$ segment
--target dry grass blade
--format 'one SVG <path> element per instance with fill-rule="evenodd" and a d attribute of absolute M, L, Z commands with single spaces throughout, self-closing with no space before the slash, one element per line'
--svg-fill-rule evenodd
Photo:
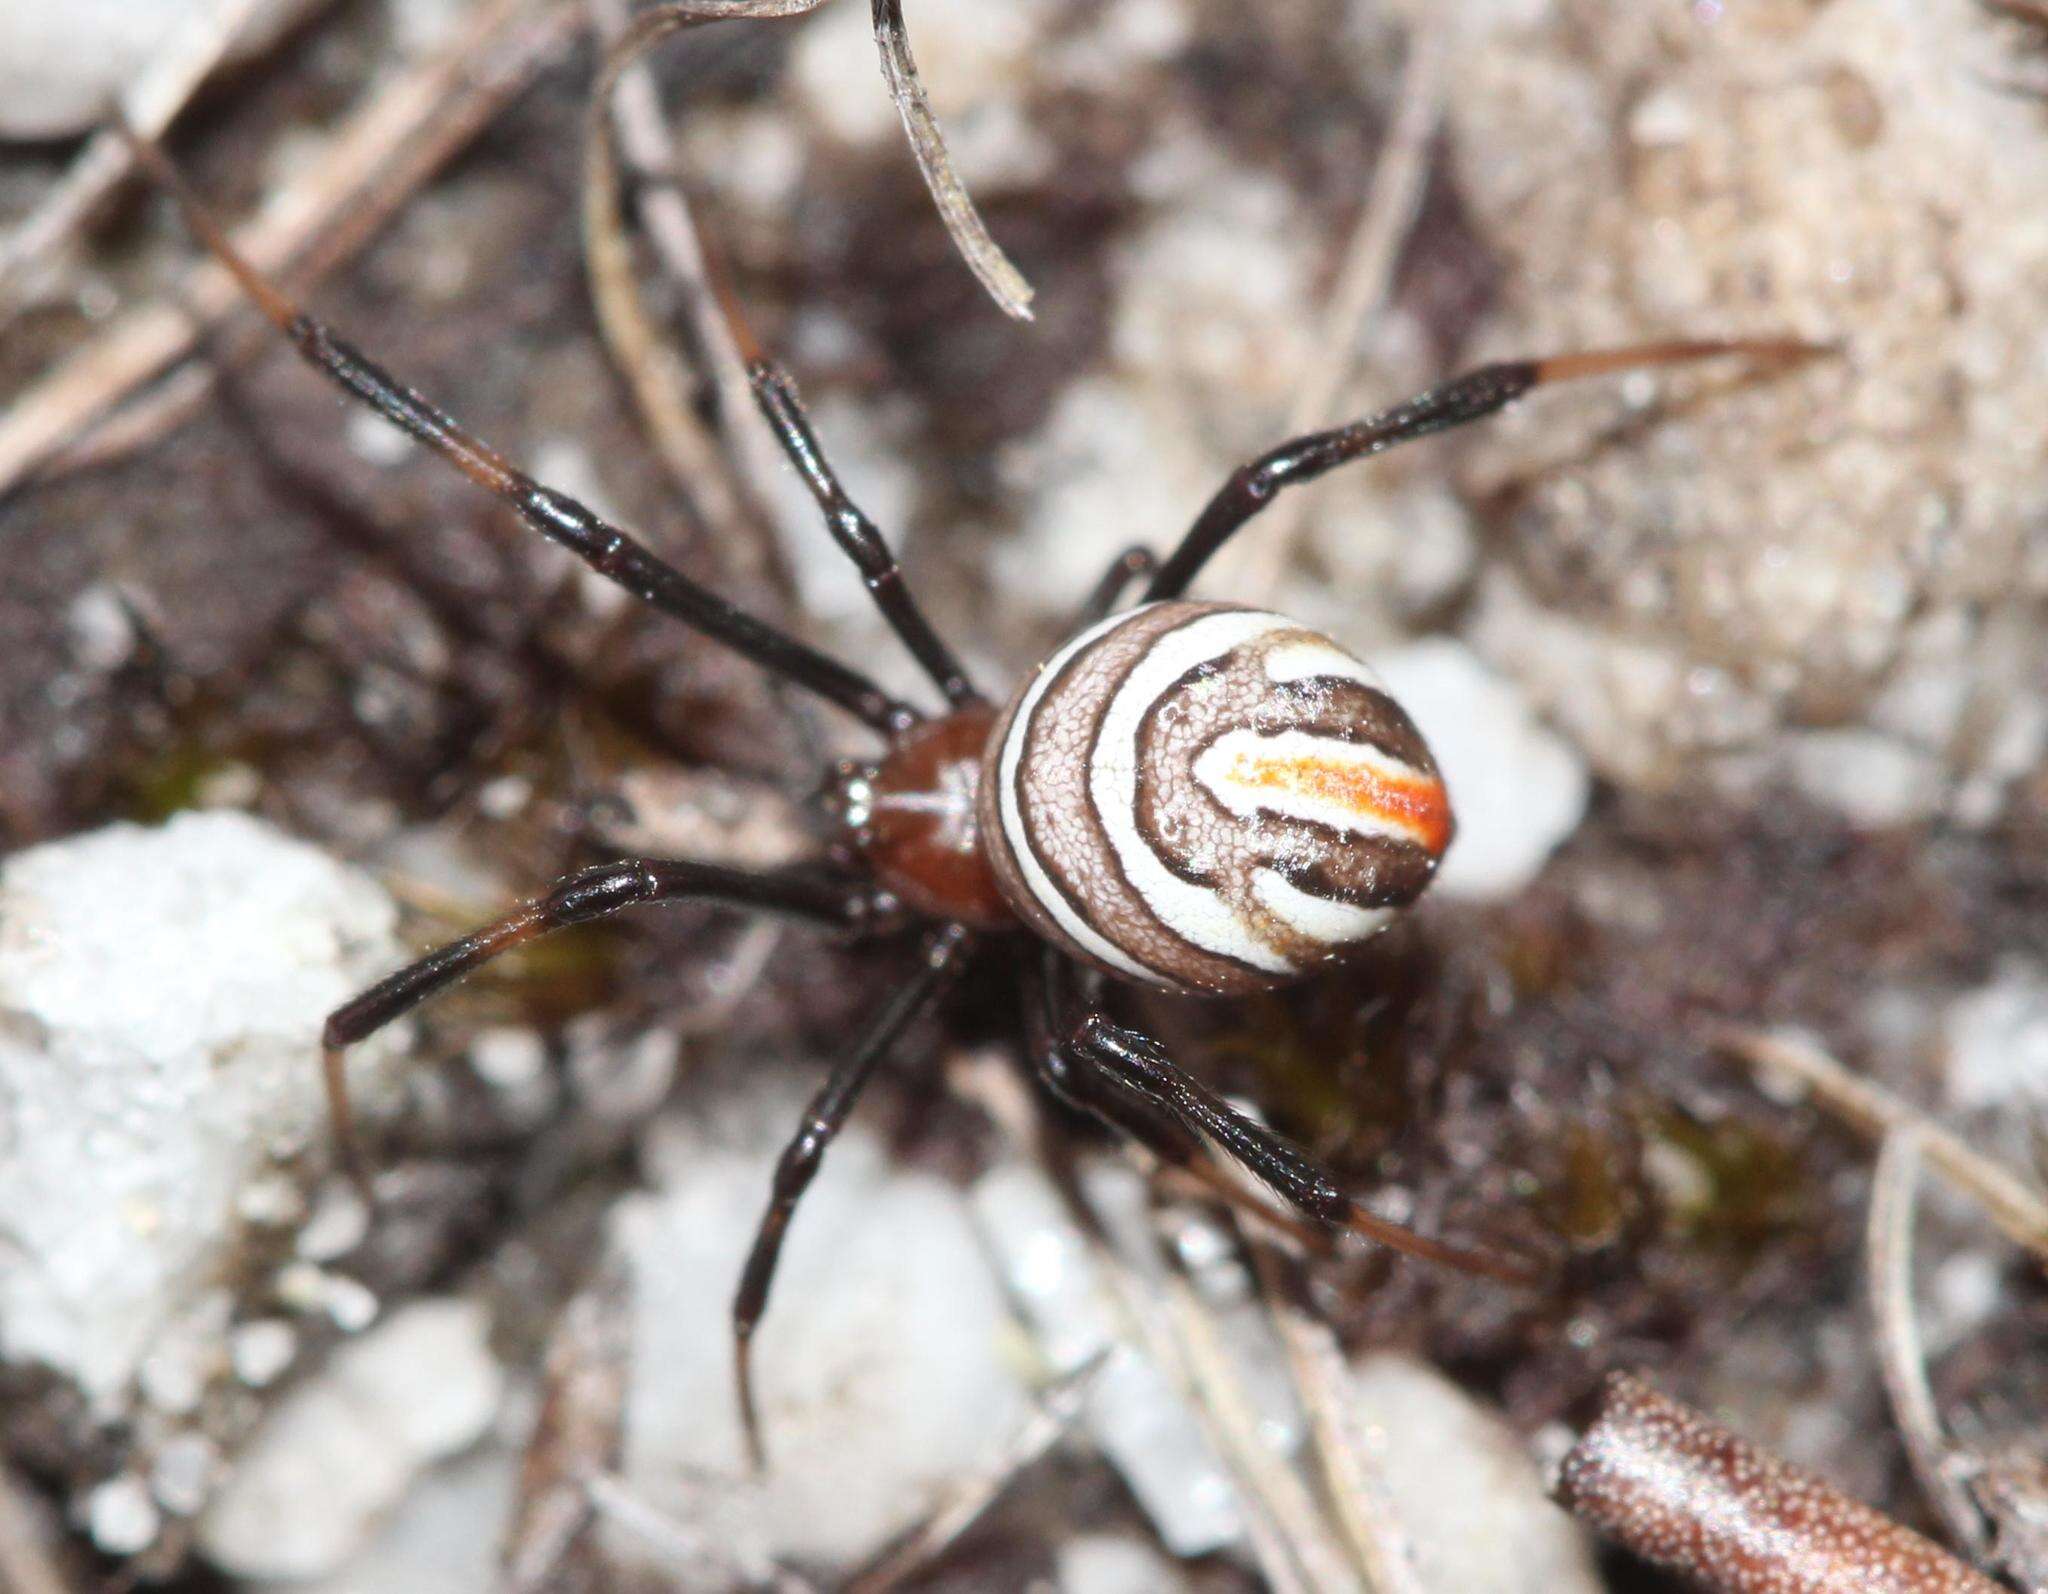
<path fill-rule="evenodd" d="M 1367 1586 L 1374 1594 L 1429 1594 L 1417 1579 L 1409 1538 L 1396 1517 L 1384 1478 L 1359 1435 L 1348 1367 L 1332 1329 L 1290 1301 L 1278 1258 L 1271 1246 L 1248 1240 L 1272 1321 L 1287 1353 L 1294 1380 L 1310 1422 L 1312 1438 L 1333 1511 Z"/>
<path fill-rule="evenodd" d="M 774 1563 L 743 1556 L 674 1519 L 637 1497 L 620 1477 L 609 1473 L 588 1480 L 587 1491 L 592 1508 L 601 1516 L 637 1538 L 675 1566 L 678 1576 L 675 1588 L 743 1588 L 777 1594 L 819 1594 L 816 1584 Z"/>
<path fill-rule="evenodd" d="M 1900 1127 L 1886 1133 L 1874 1174 L 1866 1236 L 1867 1286 L 1884 1386 L 1915 1475 L 1957 1544 L 1981 1561 L 1989 1547 L 1984 1520 L 1972 1502 L 1960 1476 L 1957 1452 L 1946 1442 L 1927 1376 L 1913 1302 L 1912 1237 L 1920 1163 L 1920 1131 Z"/>
<path fill-rule="evenodd" d="M 1808 1041 L 1746 1029 L 1725 1029 L 1716 1038 L 1721 1046 L 1759 1070 L 1784 1076 L 1809 1089 L 1823 1106 L 1871 1135 L 1880 1136 L 1897 1129 L 1916 1130 L 1927 1161 L 1960 1189 L 1977 1199 L 2004 1234 L 2041 1260 L 2048 1261 L 2048 1200 L 2006 1168 L 1984 1156 L 1897 1096 L 1853 1075 L 1825 1051 Z"/>
<path fill-rule="evenodd" d="M 993 1465 L 960 1484 L 920 1528 L 870 1570 L 855 1576 L 847 1585 L 848 1594 L 889 1594 L 940 1558 L 1026 1470 L 1040 1460 L 1073 1425 L 1081 1413 L 1094 1377 L 1110 1353 L 1103 1351 L 1049 1388 Z"/>
<path fill-rule="evenodd" d="M 1312 361 L 1299 386 L 1285 432 L 1292 437 L 1342 420 L 1336 409 L 1355 376 L 1375 322 L 1387 302 L 1402 247 L 1413 230 L 1423 195 L 1430 146 L 1441 121 L 1452 29 L 1445 19 L 1427 11 L 1412 29 L 1394 118 L 1372 174 L 1370 191 L 1346 251 L 1331 301 L 1314 340 Z M 1219 556 L 1208 577 L 1214 589 L 1260 603 L 1272 594 L 1295 552 L 1310 498 L 1297 494 L 1281 498 L 1269 511 L 1259 535 L 1239 539 Z"/>
<path fill-rule="evenodd" d="M 742 359 L 710 288 L 706 260 L 686 196 L 671 182 L 639 194 L 639 218 L 676 292 L 684 342 L 701 362 L 695 381 L 710 387 L 723 428 L 723 449 L 702 417 L 682 358 L 662 334 L 640 288 L 620 204 L 619 153 L 639 171 L 672 173 L 677 163 L 654 80 L 638 57 L 668 31 L 633 26 L 625 0 L 589 0 L 606 57 L 591 103 L 582 194 L 582 231 L 593 304 L 605 341 L 626 374 L 630 391 L 670 476 L 702 525 L 714 529 L 710 548 L 729 576 L 774 578 L 786 599 L 791 587 L 765 526 L 763 482 L 770 481 L 780 457 L 752 405 Z"/>
<path fill-rule="evenodd" d="M 330 140 L 322 158 L 303 180 L 277 195 L 234 237 L 238 248 L 262 270 L 294 275 L 298 289 L 363 245 L 407 192 L 462 147 L 570 36 L 578 14 L 563 1 L 536 8 L 532 0 L 492 0 L 478 9 L 444 48 L 385 88 Z M 44 471 L 109 456 L 90 431 L 142 385 L 191 352 L 203 331 L 184 310 L 158 303 L 129 312 L 21 396 L 0 419 L 0 496 Z M 178 297 L 209 326 L 242 307 L 242 295 L 224 270 L 210 263 L 195 270 Z M 130 442 L 156 433 L 119 417 Z M 318 252 L 320 273 L 309 269 L 308 257 Z M 187 382 L 184 401 L 204 387 Z"/>
<path fill-rule="evenodd" d="M 127 144 L 109 130 L 97 133 L 46 197 L 0 244 L 0 316 L 23 292 L 24 279 L 85 225 L 96 209 L 133 169 Z M 130 127 L 148 139 L 157 140 L 195 92 L 207 80 L 261 12 L 275 8 L 275 0 L 223 0 L 213 10 L 191 17 L 140 77 L 120 98 L 120 114 Z M 329 4 L 332 0 L 298 0 L 294 22 Z"/>
<path fill-rule="evenodd" d="M 943 221 L 965 261 L 1001 309 L 1016 319 L 1030 320 L 1033 289 L 990 234 L 950 162 L 942 133 L 915 68 L 899 0 L 873 0 L 874 25 L 885 75 L 922 174 Z"/>
<path fill-rule="evenodd" d="M 627 1285 L 616 1269 L 568 1302 L 549 1345 L 544 1373 L 541 1412 L 524 1459 L 517 1498 L 502 1557 L 506 1594 L 541 1594 L 569 1587 L 567 1567 L 579 1556 L 594 1514 L 588 1490 L 588 1481 L 617 1467 L 621 1447 L 630 1355 Z"/>
<path fill-rule="evenodd" d="M 1168 1275 L 1165 1294 L 1168 1315 L 1183 1367 L 1219 1450 L 1256 1509 L 1246 1514 L 1253 1523 L 1269 1522 L 1277 1543 L 1264 1554 L 1269 1577 L 1282 1558 L 1297 1568 L 1301 1586 L 1318 1591 L 1354 1590 L 1361 1586 L 1300 1475 L 1262 1438 L 1251 1400 L 1223 1347 L 1208 1306 L 1182 1276 Z"/>
<path fill-rule="evenodd" d="M 898 4 L 893 0 L 875 0 L 875 28 L 884 72 L 921 171 L 954 243 L 972 271 L 1006 314 L 1029 320 L 1032 288 L 991 237 L 951 165 L 943 137 L 916 72 Z M 601 71 L 594 94 L 593 106 L 609 106 L 621 71 L 662 38 L 695 26 L 723 20 L 790 18 L 818 8 L 825 0 L 671 0 L 639 15 L 621 37 Z M 607 122 L 598 119 L 586 169 L 586 217 L 616 215 L 618 204 L 617 158 L 611 146 Z M 616 235 L 616 224 L 605 223 L 600 239 Z"/>

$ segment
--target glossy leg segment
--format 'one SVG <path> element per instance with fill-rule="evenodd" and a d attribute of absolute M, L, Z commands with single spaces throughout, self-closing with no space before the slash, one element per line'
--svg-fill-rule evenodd
<path fill-rule="evenodd" d="M 921 718 L 915 710 L 885 693 L 866 677 L 804 643 L 752 617 L 688 577 L 582 503 L 533 480 L 484 442 L 299 307 L 233 248 L 225 233 L 159 149 L 129 133 L 129 142 L 141 163 L 176 198 L 192 230 L 309 365 L 509 505 L 530 527 L 569 550 L 594 570 L 644 601 L 774 673 L 831 701 L 887 735 L 907 728 Z"/>
<path fill-rule="evenodd" d="M 1291 440 L 1236 471 L 1210 501 L 1171 556 L 1158 569 L 1145 593 L 1148 601 L 1181 596 L 1211 556 L 1285 488 L 1309 481 L 1340 465 L 1491 415 L 1535 388 L 1557 382 L 1737 355 L 1773 365 L 1791 365 L 1830 351 L 1828 347 L 1786 339 L 1747 341 L 1675 341 L 1488 365 L 1458 377 L 1392 409 L 1339 428 Z"/>
<path fill-rule="evenodd" d="M 1244 1115 L 1175 1065 L 1155 1040 L 1117 1025 L 1099 1012 L 1090 1012 L 1066 1028 L 1058 1044 L 1070 1081 L 1085 1080 L 1083 1101 L 1114 1091 L 1132 1097 L 1173 1121 L 1185 1135 L 1213 1143 L 1256 1176 L 1286 1203 L 1328 1229 L 1351 1232 L 1411 1256 L 1511 1283 L 1533 1283 L 1538 1270 L 1524 1262 L 1457 1246 L 1415 1232 L 1369 1213 L 1338 1186 L 1333 1176 L 1291 1142 Z"/>
<path fill-rule="evenodd" d="M 757 1471 L 765 1469 L 766 1455 L 751 1375 L 751 1340 L 764 1311 L 788 1226 L 799 1202 L 815 1176 L 827 1148 L 843 1126 L 860 1093 L 887 1052 L 906 1028 L 941 995 L 961 970 L 974 940 L 964 925 L 944 925 L 926 940 L 921 966 L 889 998 L 807 1106 L 802 1123 L 780 1157 L 772 1181 L 770 1199 L 744 1265 L 732 1309 L 736 1390 L 750 1460 Z"/>
<path fill-rule="evenodd" d="M 804 870 L 753 872 L 704 863 L 639 858 L 596 866 L 564 878 L 545 896 L 477 931 L 435 949 L 334 1010 L 326 1020 L 322 1038 L 325 1084 L 338 1147 L 345 1168 L 369 1200 L 367 1172 L 355 1131 L 346 1083 L 344 1051 L 491 960 L 552 931 L 605 917 L 628 908 L 677 901 L 704 901 L 786 914 L 849 931 L 869 927 L 885 915 L 882 901 L 872 885 Z"/>
<path fill-rule="evenodd" d="M 1056 1026 L 1066 972 L 1062 955 L 1046 947 L 1024 969 L 1024 1018 L 1028 1057 L 1043 1083 L 1058 1099 L 1135 1141 L 1165 1165 L 1193 1178 L 1219 1199 L 1317 1253 L 1329 1250 L 1328 1231 L 1303 1223 L 1290 1213 L 1253 1195 L 1218 1168 L 1200 1138 L 1150 1101 L 1119 1088 L 1113 1079 L 1093 1068 L 1078 1066 L 1061 1044 Z"/>
<path fill-rule="evenodd" d="M 859 569 L 874 600 L 887 622 L 955 709 L 983 703 L 952 651 L 935 632 L 907 588 L 900 566 L 876 525 L 855 505 L 832 470 L 811 427 L 792 378 L 772 361 L 757 359 L 749 364 L 749 376 L 758 406 L 819 507 L 830 533 Z"/>
<path fill-rule="evenodd" d="M 1081 607 L 1075 628 L 1077 632 L 1106 618 L 1122 604 L 1125 593 L 1131 585 L 1152 575 L 1158 564 L 1156 556 L 1147 545 L 1134 545 L 1119 555 L 1095 586 Z"/>

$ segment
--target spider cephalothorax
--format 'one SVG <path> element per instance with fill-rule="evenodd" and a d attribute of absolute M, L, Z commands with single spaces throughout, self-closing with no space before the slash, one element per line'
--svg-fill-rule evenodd
<path fill-rule="evenodd" d="M 1526 1267 L 1417 1234 L 1375 1217 L 1305 1153 L 1185 1073 L 1156 1042 L 1093 1007 L 1096 972 L 1181 992 L 1222 995 L 1300 980 L 1371 935 L 1426 888 L 1454 830 L 1445 787 L 1415 725 L 1338 644 L 1275 613 L 1183 598 L 1208 558 L 1283 489 L 1398 444 L 1487 415 L 1546 382 L 1736 353 L 1782 363 L 1814 352 L 1796 342 L 1681 342 L 1484 366 L 1382 414 L 1289 442 L 1232 474 L 1163 563 L 1140 548 L 1118 555 L 1065 643 L 1025 678 L 1003 712 L 978 691 L 917 606 L 880 532 L 848 498 L 823 455 L 788 376 L 763 359 L 749 369 L 759 406 L 886 619 L 948 705 L 935 718 L 886 693 L 862 673 L 739 611 L 583 504 L 539 483 L 297 307 L 238 256 L 155 147 L 136 141 L 137 154 L 181 200 L 196 231 L 309 363 L 510 506 L 528 524 L 652 606 L 861 720 L 883 739 L 883 752 L 836 783 L 836 802 L 854 843 L 842 861 L 751 871 L 689 860 L 631 859 L 587 868 L 495 923 L 432 951 L 334 1011 L 325 1027 L 327 1077 L 342 1153 L 354 1165 L 343 1051 L 487 961 L 546 932 L 637 906 L 687 900 L 782 913 L 860 937 L 920 935 L 911 967 L 813 1099 L 783 1157 L 733 1304 L 738 1390 L 745 1430 L 760 1455 L 746 1360 L 792 1211 L 858 1094 L 892 1044 L 954 981 L 984 938 L 1008 939 L 1022 979 L 1021 1050 L 1051 1090 L 1179 1165 L 1205 1170 L 1206 1145 L 1222 1149 L 1312 1222 L 1497 1278 L 1527 1277 Z M 1118 610 L 1129 587 L 1143 580 L 1141 604 Z"/>

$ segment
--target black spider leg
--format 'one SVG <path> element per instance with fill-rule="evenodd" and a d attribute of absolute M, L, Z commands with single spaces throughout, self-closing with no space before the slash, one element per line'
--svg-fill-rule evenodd
<path fill-rule="evenodd" d="M 1119 1088 L 1113 1078 L 1099 1070 L 1078 1065 L 1062 1047 L 1058 1033 L 1059 998 L 1053 993 L 1064 988 L 1068 961 L 1051 946 L 1043 946 L 1024 963 L 1023 992 L 1025 1037 L 1028 1056 L 1040 1079 L 1057 1099 L 1137 1142 L 1162 1163 L 1190 1177 L 1230 1205 L 1287 1234 L 1312 1252 L 1329 1250 L 1328 1232 L 1302 1223 L 1291 1214 L 1264 1201 L 1217 1169 L 1200 1138 L 1147 1099 Z"/>
<path fill-rule="evenodd" d="M 940 996 L 960 972 L 975 941 L 967 927 L 956 923 L 943 925 L 926 939 L 921 967 L 893 993 L 807 1105 L 801 1125 L 780 1156 L 773 1176 L 770 1199 L 742 1270 L 732 1307 L 735 1378 L 739 1409 L 750 1462 L 757 1473 L 766 1469 L 766 1454 L 751 1374 L 751 1341 L 765 1308 L 787 1230 L 797 1205 L 814 1178 L 827 1148 L 842 1128 L 858 1096 L 889 1049 L 909 1025 Z"/>
<path fill-rule="evenodd" d="M 1488 365 L 1455 378 L 1389 410 L 1339 428 L 1292 439 L 1236 471 L 1208 503 L 1174 552 L 1156 571 L 1146 593 L 1147 601 L 1180 596 L 1215 552 L 1284 489 L 1309 481 L 1340 465 L 1491 415 L 1531 390 L 1550 383 L 1732 355 L 1746 356 L 1774 365 L 1790 365 L 1831 351 L 1825 346 L 1781 339 L 1675 341 Z"/>
<path fill-rule="evenodd" d="M 513 508 L 526 523 L 635 596 L 765 668 L 828 699 L 888 736 L 919 722 L 917 710 L 885 693 L 868 678 L 806 644 L 754 618 L 668 564 L 637 540 L 570 496 L 540 484 L 291 301 L 280 288 L 241 256 L 189 185 L 157 147 L 117 123 L 144 167 L 175 198 L 196 238 L 232 273 L 248 296 L 315 369 Z"/>
<path fill-rule="evenodd" d="M 1462 1247 L 1421 1234 L 1371 1213 L 1345 1192 L 1327 1170 L 1290 1141 L 1243 1114 L 1174 1064 L 1156 1040 L 1118 1025 L 1099 1011 L 1088 1011 L 1075 1022 L 1060 1022 L 1058 1048 L 1073 1079 L 1093 1074 L 1099 1089 L 1125 1092 L 1175 1121 L 1185 1133 L 1212 1143 L 1241 1164 L 1290 1205 L 1329 1229 L 1351 1232 L 1405 1254 L 1509 1283 L 1531 1283 L 1539 1273 L 1527 1262 Z"/>
<path fill-rule="evenodd" d="M 1135 582 L 1150 576 L 1158 566 L 1157 557 L 1147 545 L 1134 545 L 1120 553 L 1083 602 L 1077 617 L 1076 632 L 1105 619 L 1118 608 L 1127 589 Z"/>
<path fill-rule="evenodd" d="M 636 859 L 594 866 L 562 878 L 548 894 L 470 934 L 440 946 L 335 1009 L 326 1020 L 322 1038 L 325 1085 L 341 1161 L 368 1204 L 371 1189 L 356 1133 L 346 1082 L 344 1051 L 484 964 L 547 933 L 643 905 L 692 900 L 781 913 L 849 931 L 894 924 L 893 902 L 869 883 L 839 878 L 810 869 L 750 871 L 702 862 Z"/>
<path fill-rule="evenodd" d="M 792 377 L 772 360 L 751 359 L 747 371 L 758 406 L 819 507 L 829 532 L 858 567 L 872 597 L 893 630 L 955 709 L 984 702 L 953 653 L 933 629 L 907 587 L 900 566 L 877 527 L 850 498 L 829 465 L 813 431 Z"/>

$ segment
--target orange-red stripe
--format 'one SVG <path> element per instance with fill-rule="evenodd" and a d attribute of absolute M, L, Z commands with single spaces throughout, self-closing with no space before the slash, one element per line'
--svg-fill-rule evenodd
<path fill-rule="evenodd" d="M 1452 836 L 1452 820 L 1447 791 L 1441 779 L 1431 775 L 1394 776 L 1355 762 L 1240 754 L 1232 770 L 1232 779 L 1249 787 L 1312 797 L 1406 831 L 1413 840 L 1434 856 L 1443 854 Z"/>

